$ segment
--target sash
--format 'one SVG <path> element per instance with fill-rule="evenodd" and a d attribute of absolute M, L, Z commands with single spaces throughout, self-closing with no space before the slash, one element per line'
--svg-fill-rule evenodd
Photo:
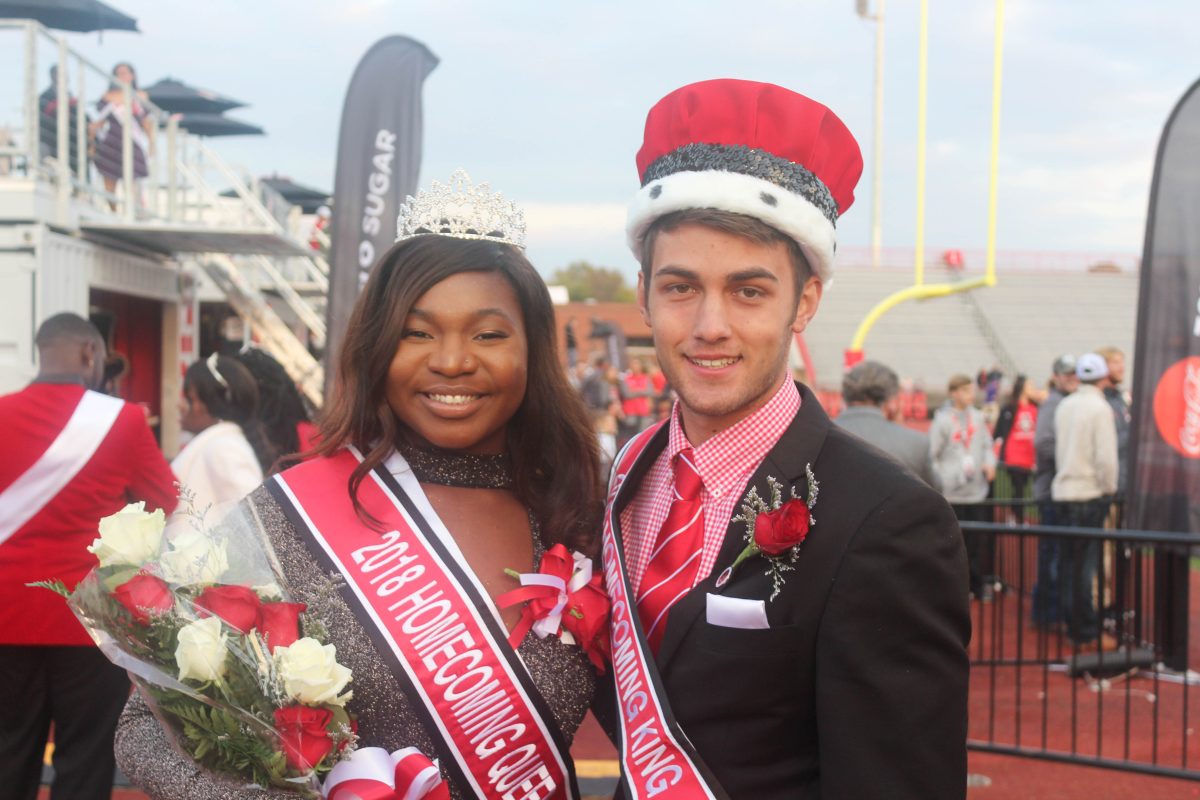
<path fill-rule="evenodd" d="M 124 406 L 124 401 L 86 389 L 67 423 L 39 459 L 0 493 L 0 544 L 2 544 L 57 496 L 90 460 L 111 429 Z"/>
<path fill-rule="evenodd" d="M 142 151 L 144 156 L 148 155 L 149 149 L 149 137 L 142 126 L 140 118 L 136 111 L 140 106 L 135 95 L 133 101 L 135 108 L 134 113 L 130 113 L 123 104 L 117 104 L 107 101 L 101 109 L 97 122 L 104 122 L 106 129 L 110 122 L 110 118 L 114 118 L 123 128 L 128 127 L 134 144 Z M 100 135 L 102 139 L 107 130 Z M 144 117 L 144 113 L 140 116 Z"/>
<path fill-rule="evenodd" d="M 382 535 L 359 519 L 346 489 L 351 475 L 363 457 L 351 447 L 332 457 L 312 460 L 276 475 L 268 487 L 300 531 L 312 541 L 312 551 L 347 579 L 346 596 L 442 753 L 450 755 L 441 762 L 461 787 L 473 789 L 474 796 L 499 800 L 574 800 L 579 797 L 569 750 L 546 704 L 507 639 L 499 614 L 399 454 L 369 474 L 359 487 L 358 502 L 385 527 Z"/>
<path fill-rule="evenodd" d="M 626 477 L 664 422 L 636 435 L 617 457 L 610 481 L 602 539 L 602 554 L 606 587 L 611 601 L 610 629 L 613 673 L 618 709 L 622 786 L 630 799 L 661 798 L 665 800 L 727 800 L 727 795 L 698 755 L 672 714 L 656 665 L 637 612 L 622 545 L 616 538 L 613 519 L 615 500 Z"/>

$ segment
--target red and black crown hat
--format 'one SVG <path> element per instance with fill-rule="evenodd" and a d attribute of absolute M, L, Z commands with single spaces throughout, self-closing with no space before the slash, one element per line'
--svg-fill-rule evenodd
<path fill-rule="evenodd" d="M 649 111 L 637 164 L 642 186 L 628 210 L 627 237 L 634 254 L 640 256 L 642 238 L 655 219 L 669 213 L 692 208 L 711 208 L 743 214 L 760 219 L 798 242 L 818 277 L 827 282 L 832 277 L 838 217 L 853 204 L 853 190 L 864 168 L 859 146 L 847 127 L 827 107 L 805 96 L 773 84 L 731 79 L 718 79 L 691 84 L 669 93 Z"/>

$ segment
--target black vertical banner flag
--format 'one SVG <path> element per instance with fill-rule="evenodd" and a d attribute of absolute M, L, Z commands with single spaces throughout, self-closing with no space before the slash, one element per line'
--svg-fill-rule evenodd
<path fill-rule="evenodd" d="M 381 40 L 370 48 L 354 71 L 344 103 L 338 143 L 331 236 L 329 291 L 327 303 L 327 344 L 325 356 L 326 396 L 334 383 L 337 354 L 344 336 L 347 319 L 373 264 L 394 242 L 399 204 L 416 191 L 422 150 L 422 90 L 423 82 L 439 61 L 423 44 L 398 34 Z"/>
<path fill-rule="evenodd" d="M 1124 524 L 1131 529 L 1200 533 L 1200 82 L 1196 82 L 1177 105 L 1165 126 L 1159 146 L 1150 199 L 1140 282 L 1133 390 L 1133 416 L 1130 440 L 1130 483 Z M 1188 554 L 1186 547 L 1173 552 L 1166 547 L 1155 563 L 1156 633 L 1167 665 L 1181 669 L 1187 664 Z"/>
<path fill-rule="evenodd" d="M 1133 422 L 1130 447 L 1131 489 L 1126 519 L 1128 528 L 1200 533 L 1200 82 L 1195 83 L 1178 104 L 1167 123 L 1159 147 L 1152 188 L 1141 271 L 1135 359 Z"/>

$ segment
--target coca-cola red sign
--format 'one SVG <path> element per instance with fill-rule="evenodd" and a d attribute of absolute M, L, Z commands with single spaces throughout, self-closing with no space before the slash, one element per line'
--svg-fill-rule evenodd
<path fill-rule="evenodd" d="M 1159 433 L 1168 444 L 1186 458 L 1200 459 L 1200 357 L 1189 357 L 1176 362 L 1166 370 L 1158 382 L 1154 396 L 1154 414 Z"/>

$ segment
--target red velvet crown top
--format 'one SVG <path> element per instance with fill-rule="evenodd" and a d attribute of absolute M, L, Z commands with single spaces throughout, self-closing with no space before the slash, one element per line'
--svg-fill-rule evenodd
<path fill-rule="evenodd" d="M 687 85 L 668 94 L 651 109 L 647 117 L 643 145 L 637 155 L 639 177 L 643 176 L 648 166 L 658 158 L 686 144 L 696 143 L 745 146 L 765 151 L 805 167 L 824 183 L 837 203 L 839 216 L 850 207 L 854 199 L 853 190 L 862 172 L 863 163 L 859 147 L 851 132 L 831 110 L 810 98 L 773 84 L 733 79 L 715 79 Z"/>

